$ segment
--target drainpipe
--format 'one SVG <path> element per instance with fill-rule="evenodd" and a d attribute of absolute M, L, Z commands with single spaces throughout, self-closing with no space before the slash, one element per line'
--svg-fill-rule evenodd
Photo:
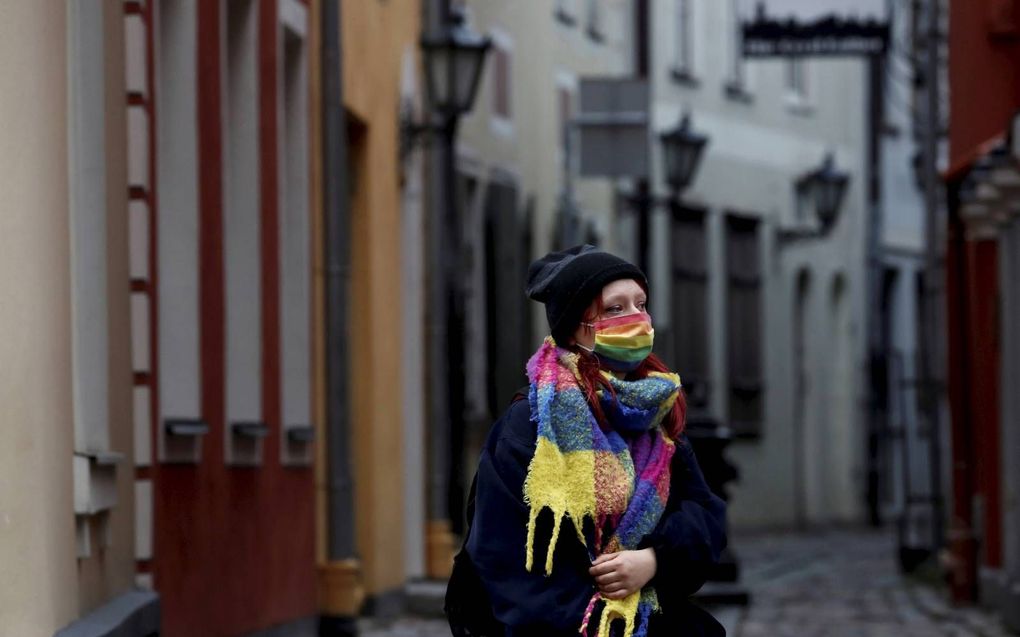
<path fill-rule="evenodd" d="M 927 26 L 927 56 L 925 61 L 927 125 L 924 132 L 924 146 L 922 155 L 924 159 L 926 222 L 926 247 L 924 283 L 925 326 L 922 364 L 929 439 L 930 479 L 933 525 L 933 549 L 939 551 L 945 544 L 945 509 L 942 485 L 942 408 L 946 398 L 945 387 L 945 342 L 946 316 L 945 279 L 946 219 L 940 194 L 942 187 L 937 162 L 941 116 L 939 96 L 941 34 L 940 30 L 941 10 L 938 0 L 933 0 L 930 5 Z"/>
<path fill-rule="evenodd" d="M 320 637 L 356 635 L 356 621 L 364 595 L 360 582 L 360 565 L 355 556 L 353 481 L 350 469 L 351 463 L 347 344 L 349 340 L 347 311 L 350 285 L 350 218 L 347 177 L 347 141 L 342 89 L 341 29 L 339 0 L 323 0 L 321 6 L 322 66 L 322 95 L 324 256 L 325 261 L 326 427 L 328 535 L 327 563 L 320 568 L 320 606 L 319 633 Z"/>

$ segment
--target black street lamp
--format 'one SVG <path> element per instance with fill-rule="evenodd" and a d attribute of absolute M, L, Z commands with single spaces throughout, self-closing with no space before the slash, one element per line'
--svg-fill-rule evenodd
<path fill-rule="evenodd" d="M 827 237 L 837 221 L 850 180 L 850 174 L 835 167 L 834 156 L 830 152 L 824 159 L 821 166 L 806 173 L 796 182 L 797 191 L 804 194 L 807 201 L 811 202 L 818 220 L 817 228 L 782 228 L 777 231 L 777 245 L 799 240 Z"/>
<path fill-rule="evenodd" d="M 450 4 L 450 0 L 438 0 L 438 28 L 422 37 L 421 44 L 430 116 L 420 125 L 410 120 L 408 107 L 401 114 L 401 154 L 405 154 L 413 143 L 425 133 L 437 134 L 434 213 L 429 226 L 428 296 L 431 308 L 429 315 L 428 364 L 433 386 L 429 402 L 430 442 L 428 455 L 430 467 L 428 504 L 430 524 L 440 530 L 429 540 L 437 545 L 451 541 L 449 530 L 457 532 L 462 518 L 450 514 L 462 509 L 464 491 L 462 478 L 463 414 L 465 384 L 463 374 L 464 345 L 462 338 L 465 315 L 460 264 L 462 260 L 462 225 L 457 190 L 455 141 L 460 117 L 473 108 L 487 53 L 491 46 L 491 38 L 474 33 L 467 25 L 464 9 Z M 445 556 L 439 554 L 431 563 L 453 563 Z M 443 573 L 435 572 L 430 575 L 442 577 Z"/>
<path fill-rule="evenodd" d="M 699 167 L 704 150 L 708 142 L 708 136 L 696 132 L 692 129 L 689 114 L 685 113 L 676 127 L 662 132 L 659 136 L 662 151 L 665 179 L 671 190 L 669 197 L 658 197 L 652 193 L 648 181 L 643 179 L 638 182 L 636 192 L 628 198 L 638 212 L 638 239 L 639 267 L 647 273 L 649 268 L 651 213 L 656 205 L 675 205 L 683 192 L 690 184 Z"/>
<path fill-rule="evenodd" d="M 685 113 L 676 128 L 668 130 L 660 134 L 660 142 L 662 147 L 665 172 L 665 179 L 674 193 L 680 193 L 690 184 L 700 164 L 702 153 L 708 141 L 708 136 L 695 132 L 691 127 L 689 114 Z"/>
<path fill-rule="evenodd" d="M 491 38 L 476 33 L 467 25 L 464 9 L 459 7 L 451 7 L 446 10 L 443 30 L 422 36 L 420 44 L 422 51 L 427 94 L 430 113 L 421 124 L 413 120 L 411 103 L 402 103 L 400 114 L 400 159 L 406 158 L 413 145 L 427 135 L 437 134 L 442 135 L 447 143 L 452 144 L 459 118 L 473 109 L 487 53 L 491 47 Z"/>
<path fill-rule="evenodd" d="M 433 110 L 439 113 L 447 119 L 456 118 L 472 109 L 475 100 L 486 55 L 491 45 L 491 38 L 476 33 L 467 26 L 464 11 L 460 8 L 451 8 L 448 13 L 447 26 L 444 31 L 424 36 L 421 41 L 427 84 L 428 96 Z"/>
<path fill-rule="evenodd" d="M 822 166 L 806 176 L 806 184 L 814 199 L 816 211 L 823 232 L 828 232 L 835 223 L 849 182 L 849 175 L 835 168 L 833 156 L 829 154 L 825 159 Z"/>

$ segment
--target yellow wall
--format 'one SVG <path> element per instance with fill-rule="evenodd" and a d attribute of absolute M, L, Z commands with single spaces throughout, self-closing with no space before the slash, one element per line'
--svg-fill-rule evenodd
<path fill-rule="evenodd" d="M 67 169 L 67 96 L 66 1 L 39 0 L 31 2 L 4 3 L 0 13 L 0 58 L 5 66 L 0 78 L 0 191 L 4 199 L 0 220 L 0 438 L 0 626 L 5 634 L 28 637 L 47 636 L 73 619 L 77 610 L 72 475 L 73 428 L 70 375 L 70 294 Z"/>
<path fill-rule="evenodd" d="M 401 63 L 405 47 L 416 45 L 420 35 L 420 6 L 418 0 L 388 1 L 343 0 L 341 7 L 344 103 L 357 131 L 350 136 L 350 156 L 354 175 L 352 213 L 351 392 L 357 538 L 366 592 L 371 595 L 401 587 L 404 583 L 403 478 L 404 439 L 401 418 L 401 284 L 400 217 L 401 199 L 398 165 L 398 113 Z"/>

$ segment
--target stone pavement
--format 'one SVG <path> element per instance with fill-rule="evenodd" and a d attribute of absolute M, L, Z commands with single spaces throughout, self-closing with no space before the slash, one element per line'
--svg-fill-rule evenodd
<path fill-rule="evenodd" d="M 895 540 L 891 532 L 856 529 L 734 537 L 734 547 L 742 561 L 744 582 L 752 593 L 752 604 L 746 610 L 717 612 L 732 637 L 1004 637 L 1009 635 L 997 617 L 978 608 L 952 608 L 941 591 L 928 584 L 901 577 L 897 569 Z"/>
<path fill-rule="evenodd" d="M 996 616 L 975 608 L 952 608 L 938 589 L 900 576 L 897 570 L 894 538 L 889 531 L 846 529 L 798 533 L 766 534 L 734 537 L 734 547 L 741 561 L 743 583 L 751 590 L 752 604 L 747 608 L 712 608 L 713 614 L 726 626 L 728 637 L 1009 637 Z M 450 634 L 446 623 L 438 619 L 406 618 L 390 622 L 363 621 L 361 637 L 445 637 Z"/>

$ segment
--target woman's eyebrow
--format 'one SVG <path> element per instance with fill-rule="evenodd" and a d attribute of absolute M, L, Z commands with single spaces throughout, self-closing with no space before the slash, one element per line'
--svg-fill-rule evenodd
<path fill-rule="evenodd" d="M 617 304 L 624 303 L 629 297 L 624 294 L 615 294 L 603 300 L 603 305 L 607 307 Z M 647 295 L 643 294 L 634 296 L 635 302 L 647 302 Z"/>

